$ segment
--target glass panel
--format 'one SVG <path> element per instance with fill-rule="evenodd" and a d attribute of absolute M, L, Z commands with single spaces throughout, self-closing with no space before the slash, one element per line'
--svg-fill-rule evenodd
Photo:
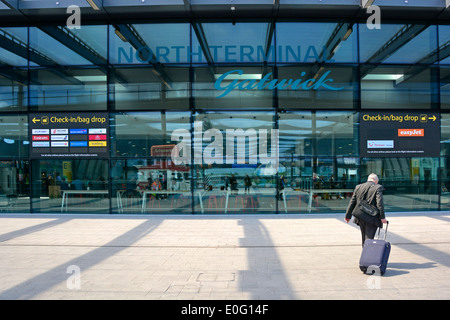
<path fill-rule="evenodd" d="M 41 66 L 76 65 L 101 65 L 106 64 L 107 48 L 107 26 L 92 26 L 84 25 L 79 29 L 69 29 L 64 26 L 52 26 L 30 27 L 30 48 L 36 53 L 31 56 L 30 60 Z"/>
<path fill-rule="evenodd" d="M 275 45 L 270 41 L 273 39 L 267 39 L 268 35 L 269 23 L 204 23 L 198 24 L 193 27 L 192 56 L 192 63 L 204 63 L 209 62 L 206 55 L 209 55 L 214 63 L 229 63 L 268 62 L 275 62 Z M 272 44 L 266 52 L 266 43 Z"/>
<path fill-rule="evenodd" d="M 37 160 L 32 162 L 32 182 L 33 210 L 36 212 L 58 212 L 66 213 L 71 212 L 94 213 L 109 213 L 109 179 L 108 160 Z"/>
<path fill-rule="evenodd" d="M 441 155 L 450 155 L 450 114 L 442 113 L 441 116 Z"/>
<path fill-rule="evenodd" d="M 15 212 L 22 213 L 30 211 L 30 187 L 29 164 L 28 160 L 17 160 L 13 161 L 0 161 L 0 213 L 10 213 Z"/>
<path fill-rule="evenodd" d="M 95 64 L 99 64 L 100 61 L 106 64 L 107 54 L 108 54 L 107 39 L 107 32 L 108 26 L 104 25 L 82 25 L 81 29 L 74 29 L 70 30 L 70 36 L 80 42 L 80 46 L 84 46 L 90 50 L 91 54 L 96 56 L 99 61 L 94 60 L 93 55 L 92 57 L 87 54 L 85 54 L 88 60 Z M 66 28 L 64 28 L 64 32 L 68 33 Z"/>
<path fill-rule="evenodd" d="M 307 111 L 303 112 L 292 112 L 278 113 L 279 122 L 280 154 L 283 157 L 293 157 L 306 155 L 357 156 L 358 150 L 357 125 L 358 117 L 356 112 L 312 112 Z"/>
<path fill-rule="evenodd" d="M 252 113 L 246 112 L 232 113 L 207 112 L 195 114 L 193 145 L 195 170 L 195 182 L 194 209 L 196 213 L 237 213 L 276 212 L 275 198 L 277 181 L 278 159 L 276 152 L 277 138 L 275 132 L 271 131 L 274 127 L 274 113 Z"/>
<path fill-rule="evenodd" d="M 450 67 L 442 66 L 440 69 L 440 95 L 441 109 L 450 109 Z"/>
<path fill-rule="evenodd" d="M 28 91 L 28 86 L 27 71 L 15 68 L 0 68 L 0 111 L 27 111 Z"/>
<path fill-rule="evenodd" d="M 279 204 L 279 209 L 280 213 L 320 213 L 337 211 L 344 212 L 348 206 L 348 202 L 359 179 L 359 158 L 322 158 L 312 157 L 310 158 L 294 158 L 281 160 L 281 174 L 285 179 L 284 190 L 280 185 L 281 201 Z"/>
<path fill-rule="evenodd" d="M 273 88 L 269 88 L 268 84 L 273 78 L 273 69 L 268 67 L 246 67 L 238 66 L 236 67 L 217 67 L 213 69 L 206 67 L 194 67 L 194 73 L 193 92 L 195 108 L 221 108 L 238 109 L 242 108 L 249 109 L 265 109 L 273 107 Z"/>
<path fill-rule="evenodd" d="M 352 23 L 304 23 L 292 22 L 286 23 L 280 22 L 276 24 L 277 38 L 277 61 L 282 62 L 304 63 L 325 62 L 358 62 L 357 51 L 357 37 L 356 26 Z"/>
<path fill-rule="evenodd" d="M 446 25 L 439 25 L 439 58 L 440 64 L 450 64 L 450 26 Z"/>
<path fill-rule="evenodd" d="M 30 86 L 30 107 L 39 110 L 53 110 L 58 111 L 63 110 L 67 111 L 72 110 L 106 110 L 107 106 L 107 77 L 105 73 L 98 69 L 84 68 L 86 69 L 66 68 L 50 68 L 48 69 L 30 70 L 31 85 Z"/>
<path fill-rule="evenodd" d="M 401 211 L 438 210 L 438 183 L 439 163 L 438 158 L 399 158 L 371 159 L 363 158 L 361 168 L 361 175 L 362 181 L 366 181 L 369 174 L 376 173 L 379 177 L 381 185 L 385 188 L 384 193 L 384 202 L 386 211 Z"/>
<path fill-rule="evenodd" d="M 440 200 L 441 210 L 449 210 L 450 208 L 450 194 L 449 190 L 450 186 L 450 158 L 444 157 L 446 158 L 442 157 L 440 158 L 441 170 L 441 182 L 439 190 L 440 194 Z"/>
<path fill-rule="evenodd" d="M 27 157 L 29 148 L 28 133 L 28 116 L 24 115 L 0 115 L 0 157 Z"/>
<path fill-rule="evenodd" d="M 191 128 L 190 121 L 190 112 L 143 112 L 139 113 L 135 112 L 115 114 L 111 116 L 112 148 L 112 157 L 149 157 L 158 156 L 155 150 L 159 147 L 170 146 L 172 149 L 176 143 L 172 138 L 173 131 L 178 130 L 185 130 L 189 133 Z"/>
<path fill-rule="evenodd" d="M 353 109 L 357 107 L 357 97 L 356 92 L 358 89 L 356 67 L 338 66 L 328 64 L 321 67 L 315 65 L 293 66 L 282 66 L 278 68 L 278 76 L 279 80 L 285 79 L 286 83 L 292 82 L 293 83 L 285 88 L 278 86 L 279 108 L 302 108 L 309 109 L 313 108 L 342 109 Z"/>
<path fill-rule="evenodd" d="M 116 110 L 158 109 L 189 109 L 189 69 L 182 67 L 162 67 L 157 70 L 147 67 L 145 68 L 118 68 L 112 69 L 112 83 L 110 87 L 110 92 L 115 101 L 114 105 Z"/>
<path fill-rule="evenodd" d="M 128 159 L 112 161 L 111 173 L 113 198 L 112 199 L 113 211 L 119 213 L 191 213 L 191 197 L 192 199 L 190 179 L 191 179 L 190 167 L 186 165 L 174 165 L 170 158 L 161 158 L 159 159 Z M 163 154 L 160 152 L 170 153 L 171 149 L 160 150 L 157 154 Z"/>
<path fill-rule="evenodd" d="M 27 88 L 28 79 L 26 71 L 15 67 L 26 67 L 28 64 L 27 56 L 28 57 L 28 28 L 0 28 L 0 111 L 21 111 L 26 110 L 28 93 Z"/>
<path fill-rule="evenodd" d="M 415 24 L 382 24 L 380 29 L 368 29 L 365 24 L 360 24 L 360 61 L 368 63 L 424 63 L 429 64 L 428 57 L 426 57 L 437 50 L 437 30 L 436 26 L 431 26 Z"/>
<path fill-rule="evenodd" d="M 110 26 L 109 36 L 110 42 L 110 63 L 115 64 L 146 64 L 146 65 L 159 63 L 163 64 L 168 63 L 190 63 L 190 33 L 189 24 L 184 23 L 174 24 L 166 23 L 168 24 L 136 24 L 132 25 L 126 24 L 122 24 L 115 26 Z"/>
<path fill-rule="evenodd" d="M 362 108 L 373 109 L 429 109 L 437 107 L 437 69 L 414 66 L 381 66 L 363 65 L 361 68 L 361 104 Z"/>
<path fill-rule="evenodd" d="M 28 66 L 27 56 L 28 28 L 0 28 L 0 66 Z"/>

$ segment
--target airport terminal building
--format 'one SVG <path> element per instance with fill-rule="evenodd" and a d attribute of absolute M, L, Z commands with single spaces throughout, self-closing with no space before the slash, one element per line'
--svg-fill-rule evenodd
<path fill-rule="evenodd" d="M 124 0 L 0 0 L 0 213 L 209 214 L 257 213 L 288 214 L 344 212 L 355 185 L 366 180 L 371 172 L 377 173 L 384 188 L 386 211 L 434 211 L 450 209 L 450 12 L 450 1 L 442 0 Z"/>

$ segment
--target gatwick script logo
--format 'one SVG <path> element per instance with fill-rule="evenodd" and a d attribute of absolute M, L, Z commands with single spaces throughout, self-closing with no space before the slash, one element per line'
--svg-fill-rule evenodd
<path fill-rule="evenodd" d="M 273 90 L 276 88 L 279 90 L 317 90 L 321 88 L 336 91 L 343 90 L 343 87 L 337 88 L 330 85 L 334 80 L 328 77 L 331 71 L 327 71 L 318 79 L 314 78 L 303 81 L 303 78 L 295 79 L 277 79 L 269 80 L 272 74 L 271 72 L 267 74 L 261 79 L 245 79 L 244 70 L 236 69 L 225 73 L 216 80 L 214 86 L 218 90 L 224 90 L 226 91 L 217 97 L 218 99 L 229 94 L 233 89 L 244 90 L 261 90 L 266 89 Z M 229 76 L 234 74 L 241 76 L 242 80 L 238 79 L 231 80 Z M 302 72 L 301 77 L 305 76 L 307 72 Z"/>

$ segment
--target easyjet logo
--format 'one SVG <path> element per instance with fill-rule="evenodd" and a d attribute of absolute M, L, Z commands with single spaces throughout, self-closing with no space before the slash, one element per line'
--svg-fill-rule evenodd
<path fill-rule="evenodd" d="M 401 137 L 423 137 L 424 135 L 424 129 L 398 129 L 398 136 Z"/>

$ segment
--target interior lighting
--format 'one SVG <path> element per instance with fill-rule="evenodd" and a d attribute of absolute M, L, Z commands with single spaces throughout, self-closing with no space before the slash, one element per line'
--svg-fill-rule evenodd
<path fill-rule="evenodd" d="M 124 42 L 128 42 L 127 38 L 117 29 L 115 29 L 115 34 Z"/>
<path fill-rule="evenodd" d="M 86 0 L 89 4 L 94 10 L 100 10 L 100 9 L 95 2 L 96 1 L 90 0 Z"/>
<path fill-rule="evenodd" d="M 105 75 L 101 75 L 97 76 L 73 76 L 78 80 L 84 82 L 106 82 L 107 78 L 107 76 Z"/>
<path fill-rule="evenodd" d="M 362 78 L 362 80 L 370 80 L 389 81 L 396 81 L 405 75 L 401 74 L 369 74 Z"/>
<path fill-rule="evenodd" d="M 361 0 L 361 5 L 363 8 L 367 8 L 371 6 L 374 2 L 376 0 Z"/>
<path fill-rule="evenodd" d="M 262 74 L 229 74 L 228 76 L 227 74 L 226 80 L 261 80 L 262 78 Z M 216 80 L 223 76 L 223 74 L 214 74 L 214 76 Z"/>
<path fill-rule="evenodd" d="M 353 31 L 354 30 L 350 27 L 342 39 L 343 41 L 347 40 L 352 33 Z"/>

